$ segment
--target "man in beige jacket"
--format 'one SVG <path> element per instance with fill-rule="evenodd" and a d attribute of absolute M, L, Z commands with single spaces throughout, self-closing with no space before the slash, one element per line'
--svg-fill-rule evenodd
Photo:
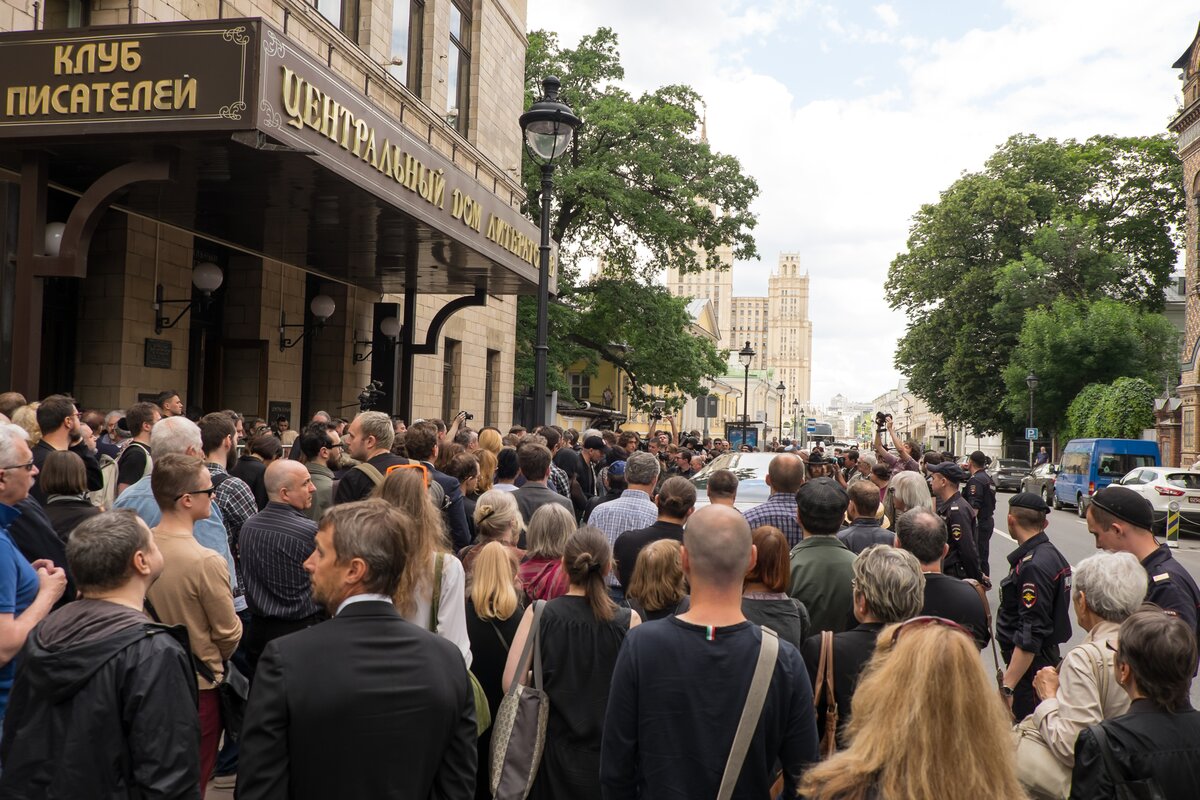
<path fill-rule="evenodd" d="M 214 489 L 211 476 L 202 459 L 196 456 L 170 454 L 156 460 L 151 477 L 151 487 L 162 516 L 153 533 L 164 560 L 164 571 L 148 592 L 147 599 L 162 623 L 186 626 L 194 659 L 204 663 L 219 682 L 224 673 L 224 661 L 234 653 L 242 634 L 241 623 L 234 609 L 228 569 L 222 556 L 198 543 L 193 536 L 195 521 L 210 517 Z M 222 729 L 216 684 L 197 674 L 199 693 L 201 795 L 213 768 Z"/>

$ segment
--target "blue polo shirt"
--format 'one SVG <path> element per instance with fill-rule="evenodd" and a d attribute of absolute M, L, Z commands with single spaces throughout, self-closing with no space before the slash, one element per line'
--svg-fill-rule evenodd
<path fill-rule="evenodd" d="M 7 526 L 22 513 L 16 508 L 0 503 L 0 613 L 18 616 L 28 608 L 37 596 L 40 586 L 37 574 L 10 538 Z M 11 688 L 14 680 L 16 657 L 0 668 L 0 721 L 4 717 Z"/>

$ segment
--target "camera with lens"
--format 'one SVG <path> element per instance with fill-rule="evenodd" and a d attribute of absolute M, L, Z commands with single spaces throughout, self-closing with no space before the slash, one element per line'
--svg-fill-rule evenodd
<path fill-rule="evenodd" d="M 460 416 L 465 420 L 474 420 L 474 415 L 464 410 L 459 412 Z"/>
<path fill-rule="evenodd" d="M 881 411 L 876 413 L 875 420 L 877 432 L 881 434 L 885 432 L 887 428 L 887 423 L 892 420 L 892 415 Z"/>
<path fill-rule="evenodd" d="M 360 410 L 364 412 L 374 409 L 379 402 L 386 394 L 381 388 L 383 384 L 381 381 L 373 380 L 360 392 L 358 399 Z"/>
<path fill-rule="evenodd" d="M 651 420 L 660 421 L 663 417 L 663 411 L 665 407 L 665 401 L 661 400 L 655 400 L 652 405 L 650 416 Z"/>

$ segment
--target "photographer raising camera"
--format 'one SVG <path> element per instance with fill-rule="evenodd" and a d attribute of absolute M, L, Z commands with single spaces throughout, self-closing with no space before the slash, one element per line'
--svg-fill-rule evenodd
<path fill-rule="evenodd" d="M 917 443 L 912 441 L 902 442 L 895 432 L 892 415 L 878 412 L 876 416 L 876 429 L 873 445 L 880 462 L 887 466 L 893 476 L 904 471 L 920 471 L 918 463 L 921 457 L 921 446 Z M 888 433 L 892 442 L 896 449 L 896 455 L 892 454 L 882 442 L 882 435 L 885 429 Z"/>

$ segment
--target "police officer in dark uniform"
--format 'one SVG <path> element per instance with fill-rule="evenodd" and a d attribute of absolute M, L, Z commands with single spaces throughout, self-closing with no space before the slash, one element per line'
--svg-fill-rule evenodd
<path fill-rule="evenodd" d="M 969 578 L 988 585 L 980 568 L 976 540 L 975 516 L 959 490 L 959 485 L 967 478 L 961 468 L 952 461 L 928 465 L 932 490 L 937 500 L 937 513 L 946 521 L 948 552 L 943 561 L 943 573 L 960 579 Z"/>
<path fill-rule="evenodd" d="M 1069 640 L 1071 633 L 1069 610 L 1071 606 L 1071 568 L 1067 560 L 1050 541 L 1045 530 L 1050 509 L 1040 495 L 1023 491 L 1010 500 L 1007 521 L 1009 531 L 1019 546 L 1007 557 L 1011 567 L 1009 574 L 1001 581 L 999 610 L 996 619 L 996 639 L 1007 666 L 1002 677 L 1002 691 L 1009 699 L 1015 719 L 1019 721 L 1036 710 L 1038 699 L 1032 685 L 1034 675 L 1044 666 L 1057 666 L 1059 659 L 1059 645 Z"/>
<path fill-rule="evenodd" d="M 969 461 L 970 476 L 965 489 L 965 498 L 975 512 L 976 520 L 976 539 L 981 571 L 985 575 L 990 576 L 990 542 L 994 529 L 994 514 L 996 503 L 996 487 L 985 469 L 988 459 L 984 453 L 977 450 L 970 454 Z"/>
<path fill-rule="evenodd" d="M 1147 601 L 1158 605 L 1165 611 L 1185 619 L 1200 637 L 1200 589 L 1190 574 L 1174 557 L 1169 547 L 1156 541 L 1152 531 L 1154 510 L 1148 500 L 1127 487 L 1109 486 L 1097 493 L 1088 505 L 1087 521 L 1089 531 L 1096 535 L 1098 549 L 1129 552 L 1138 558 L 1148 575 Z"/>

